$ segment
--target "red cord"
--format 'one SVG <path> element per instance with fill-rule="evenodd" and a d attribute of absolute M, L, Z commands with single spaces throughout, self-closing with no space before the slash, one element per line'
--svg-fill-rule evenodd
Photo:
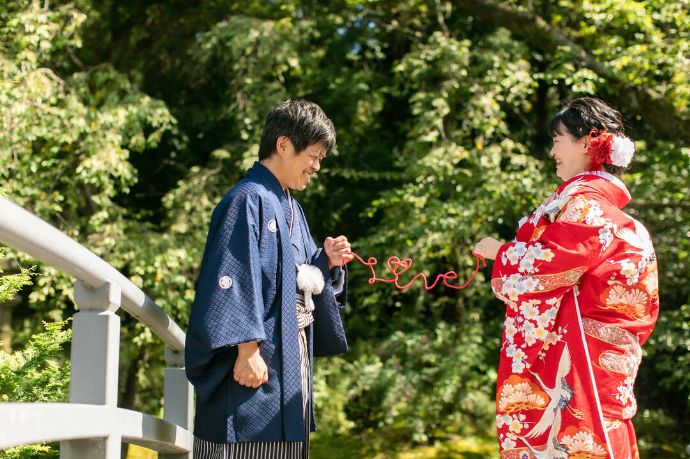
<path fill-rule="evenodd" d="M 378 264 L 378 260 L 373 257 L 369 257 L 365 262 L 360 256 L 353 252 L 350 253 L 361 263 L 369 268 L 372 275 L 367 282 L 372 285 L 377 282 L 388 283 L 393 283 L 397 289 L 403 290 L 409 287 L 420 278 L 423 278 L 424 289 L 428 291 L 434 288 L 441 280 L 446 287 L 457 290 L 466 288 L 475 277 L 479 271 L 481 263 L 482 268 L 486 268 L 485 258 L 473 251 L 472 254 L 475 256 L 476 264 L 474 272 L 466 282 L 460 285 L 453 285 L 448 282 L 458 279 L 458 274 L 454 271 L 449 271 L 443 274 L 438 274 L 434 282 L 430 286 L 424 273 L 418 273 L 405 285 L 399 285 L 399 277 L 413 266 L 413 260 L 409 258 L 401 259 L 396 256 L 389 257 L 386 263 L 388 270 L 394 277 L 391 279 L 377 278 L 374 266 Z"/>

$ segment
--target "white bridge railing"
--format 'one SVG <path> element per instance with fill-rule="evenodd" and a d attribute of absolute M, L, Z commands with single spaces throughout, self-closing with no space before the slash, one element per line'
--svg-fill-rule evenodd
<path fill-rule="evenodd" d="M 73 316 L 73 333 L 71 356 L 70 403 L 0 403 L 0 449 L 30 444 L 60 441 L 60 458 L 112 459 L 120 457 L 122 442 L 137 444 L 159 452 L 161 458 L 191 458 L 192 439 L 193 391 L 184 372 L 184 332 L 152 299 L 108 263 L 57 229 L 8 200 L 0 196 L 0 242 L 30 255 L 74 277 L 74 299 L 80 311 Z M 165 355 L 167 366 L 164 378 L 164 419 L 117 407 L 120 330 L 120 317 L 114 312 L 121 307 L 153 330 L 166 344 Z"/>

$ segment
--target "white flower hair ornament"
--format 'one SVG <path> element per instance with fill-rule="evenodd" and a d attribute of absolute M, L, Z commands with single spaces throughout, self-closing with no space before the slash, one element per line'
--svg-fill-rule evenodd
<path fill-rule="evenodd" d="M 307 264 L 297 265 L 297 287 L 305 293 L 305 305 L 309 311 L 314 311 L 314 305 L 312 297 L 313 294 L 319 294 L 322 292 L 325 285 L 325 281 L 321 270 L 315 266 Z"/>
<path fill-rule="evenodd" d="M 601 169 L 601 164 L 609 164 L 620 167 L 627 167 L 631 163 L 635 150 L 634 142 L 626 136 L 611 133 L 605 130 L 600 130 L 592 129 L 589 134 L 589 138 L 588 153 L 592 162 L 591 167 L 596 170 Z"/>
<path fill-rule="evenodd" d="M 624 136 L 614 135 L 612 145 L 610 157 L 612 166 L 613 165 L 621 167 L 626 167 L 631 163 L 635 150 L 635 146 L 632 140 Z"/>

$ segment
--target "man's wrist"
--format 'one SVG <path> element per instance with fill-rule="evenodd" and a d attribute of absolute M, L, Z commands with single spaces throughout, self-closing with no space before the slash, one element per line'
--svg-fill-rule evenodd
<path fill-rule="evenodd" d="M 255 353 L 258 349 L 259 346 L 257 341 L 249 342 L 238 344 L 238 357 L 249 357 Z"/>

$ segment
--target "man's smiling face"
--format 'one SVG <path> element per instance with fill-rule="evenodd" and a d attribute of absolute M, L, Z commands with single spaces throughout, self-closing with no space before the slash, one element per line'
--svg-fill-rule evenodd
<path fill-rule="evenodd" d="M 293 190 L 303 191 L 310 182 L 312 176 L 320 170 L 320 162 L 324 158 L 326 151 L 326 146 L 319 143 L 311 145 L 300 152 L 296 152 L 292 142 L 286 138 L 288 143 L 283 160 L 283 186 Z"/>

